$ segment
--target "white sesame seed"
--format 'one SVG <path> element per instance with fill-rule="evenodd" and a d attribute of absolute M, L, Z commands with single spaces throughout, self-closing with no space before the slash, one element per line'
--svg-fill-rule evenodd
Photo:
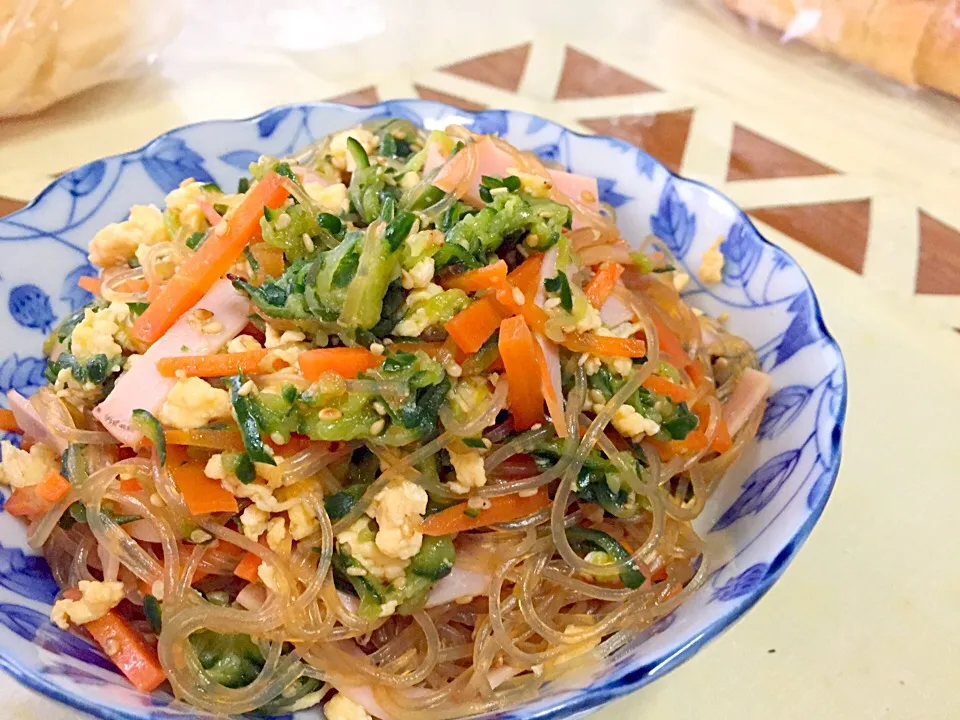
<path fill-rule="evenodd" d="M 302 239 L 306 252 L 311 253 L 314 251 L 315 247 L 314 243 L 312 239 L 308 233 L 303 233 Z"/>
<path fill-rule="evenodd" d="M 521 305 L 525 303 L 525 296 L 519 288 L 513 288 L 512 292 L 512 296 L 515 303 Z"/>
<path fill-rule="evenodd" d="M 118 654 L 121 648 L 118 640 L 114 638 L 109 638 L 103 645 L 104 650 L 108 656 L 112 657 Z"/>
<path fill-rule="evenodd" d="M 214 230 L 214 234 L 218 236 L 223 236 L 227 231 L 228 227 L 226 221 L 222 221 L 217 224 Z"/>
<path fill-rule="evenodd" d="M 541 423 L 537 423 L 530 427 L 531 430 L 535 431 L 539 430 L 543 427 Z"/>
<path fill-rule="evenodd" d="M 529 488 L 531 489 L 522 490 L 517 493 L 521 497 L 531 497 L 537 494 L 538 489 L 534 488 Z"/>
<path fill-rule="evenodd" d="M 323 408 L 319 413 L 319 419 L 327 421 L 333 421 L 338 420 L 342 417 L 342 413 L 339 409 L 333 408 Z"/>
<path fill-rule="evenodd" d="M 201 544 L 210 541 L 213 536 L 201 529 L 197 529 L 192 531 L 189 537 L 191 541 L 196 544 Z"/>
<path fill-rule="evenodd" d="M 386 345 L 390 345 L 394 344 L 394 341 L 393 340 L 389 338 L 385 338 L 383 341 L 383 344 Z"/>
<path fill-rule="evenodd" d="M 369 430 L 372 435 L 378 435 L 384 430 L 385 424 L 385 420 L 382 418 L 372 423 Z"/>
<path fill-rule="evenodd" d="M 497 196 L 509 192 L 508 188 L 504 187 L 499 187 L 490 189 L 491 196 Z"/>
<path fill-rule="evenodd" d="M 164 582 L 161 580 L 159 580 L 154 582 L 151 586 L 151 593 L 157 600 L 162 601 L 164 597 Z"/>
<path fill-rule="evenodd" d="M 384 345 L 378 342 L 373 342 L 369 347 L 370 352 L 375 355 L 380 356 L 384 354 L 385 349 Z"/>
<path fill-rule="evenodd" d="M 149 500 L 151 504 L 156 507 L 162 507 L 166 504 L 159 494 L 154 493 L 150 495 Z"/>
<path fill-rule="evenodd" d="M 223 332 L 224 328 L 222 324 L 219 321 L 213 320 L 203 325 L 202 330 L 203 333 L 209 335 L 214 335 Z"/>
<path fill-rule="evenodd" d="M 286 445 L 286 440 L 282 434 L 278 432 L 274 432 L 270 434 L 270 438 L 272 442 L 278 445 Z"/>
<path fill-rule="evenodd" d="M 555 297 L 546 300 L 543 306 L 545 310 L 549 310 L 554 308 L 560 305 L 562 299 Z"/>
<path fill-rule="evenodd" d="M 482 441 L 485 447 L 488 449 L 492 448 L 492 441 L 487 438 L 482 438 Z"/>
<path fill-rule="evenodd" d="M 375 401 L 373 404 L 373 408 L 378 414 L 382 416 L 387 414 L 387 410 L 385 406 L 379 401 Z"/>
<path fill-rule="evenodd" d="M 590 389 L 590 399 L 595 403 L 605 403 L 605 398 L 602 392 L 596 389 Z"/>
<path fill-rule="evenodd" d="M 359 567 L 349 567 L 346 571 L 347 575 L 361 577 L 368 575 L 366 569 Z"/>
<path fill-rule="evenodd" d="M 291 218 L 289 214 L 284 212 L 279 215 L 275 222 L 275 226 L 278 230 L 282 230 L 288 227 L 291 222 Z"/>
<path fill-rule="evenodd" d="M 451 377 L 458 378 L 462 376 L 462 367 L 454 362 L 448 363 L 447 372 Z"/>
<path fill-rule="evenodd" d="M 185 370 L 183 369 L 178 369 L 175 371 L 175 375 L 178 380 L 183 380 L 187 378 L 187 374 Z"/>

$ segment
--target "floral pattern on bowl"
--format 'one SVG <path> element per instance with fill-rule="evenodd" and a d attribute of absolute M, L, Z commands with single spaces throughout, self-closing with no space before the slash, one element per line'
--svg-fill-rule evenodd
<path fill-rule="evenodd" d="M 231 187 L 260 154 L 282 155 L 330 132 L 373 117 L 402 116 L 430 130 L 460 123 L 476 132 L 496 134 L 572 171 L 598 177 L 601 200 L 616 208 L 623 236 L 634 243 L 651 234 L 662 239 L 694 279 L 684 296 L 709 314 L 729 313 L 731 330 L 746 337 L 758 350 L 763 369 L 773 376 L 774 388 L 753 447 L 730 472 L 695 524 L 714 552 L 710 580 L 690 601 L 595 668 L 585 668 L 576 678 L 550 683 L 536 701 L 485 718 L 508 720 L 575 717 L 646 684 L 682 662 L 744 614 L 780 576 L 815 525 L 827 501 L 838 472 L 847 393 L 845 371 L 839 347 L 825 327 L 814 291 L 794 260 L 761 237 L 744 213 L 712 188 L 675 176 L 647 153 L 610 137 L 579 135 L 545 119 L 518 112 L 498 110 L 472 113 L 434 102 L 404 99 L 361 108 L 325 103 L 280 107 L 246 120 L 203 122 L 171 131 L 133 152 L 92 162 L 57 179 L 25 209 L 0 220 L 0 302 L 0 391 L 34 392 L 43 382 L 42 341 L 56 319 L 85 304 L 91 296 L 77 286 L 78 277 L 95 274 L 84 248 L 99 227 L 123 219 L 133 203 L 157 203 L 186 177 Z M 71 706 L 110 720 L 148 720 L 199 717 L 164 693 L 145 695 L 132 689 L 93 645 L 48 623 L 49 608 L 57 590 L 44 561 L 26 549 L 24 525 L 0 513 L 0 666 L 30 687 Z M 702 253 L 719 238 L 726 261 L 722 283 L 704 287 L 695 280 Z M 322 717 L 316 709 L 297 714 L 297 719 Z"/>

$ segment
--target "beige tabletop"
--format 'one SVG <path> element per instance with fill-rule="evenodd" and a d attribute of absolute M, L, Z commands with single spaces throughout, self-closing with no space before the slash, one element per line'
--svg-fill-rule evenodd
<path fill-rule="evenodd" d="M 93 90 L 33 118 L 0 124 L 0 214 L 14 211 L 59 173 L 95 158 L 130 149 L 173 127 L 200 119 L 249 116 L 275 104 L 333 98 L 363 104 L 396 97 L 425 97 L 470 107 L 508 107 L 544 115 L 581 131 L 616 135 L 646 148 L 675 170 L 717 186 L 751 213 L 767 236 L 787 249 L 809 274 L 848 364 L 850 398 L 840 477 L 823 518 L 788 572 L 742 621 L 669 676 L 597 713 L 597 720 L 628 718 L 688 720 L 932 719 L 960 718 L 960 565 L 956 560 L 955 503 L 960 506 L 960 371 L 960 103 L 906 90 L 806 50 L 753 36 L 729 18 L 719 17 L 692 0 L 641 0 L 591 3 L 430 0 L 415 4 L 369 0 L 210 0 L 196 6 L 184 30 L 144 77 Z M 53 720 L 78 716 L 0 677 L 6 718 Z"/>

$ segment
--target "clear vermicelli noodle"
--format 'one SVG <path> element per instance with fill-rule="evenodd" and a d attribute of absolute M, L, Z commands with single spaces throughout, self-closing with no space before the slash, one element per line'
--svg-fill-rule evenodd
<path fill-rule="evenodd" d="M 385 118 L 332 134 L 287 158 L 261 157 L 234 191 L 188 179 L 166 197 L 165 207 L 139 206 L 91 240 L 101 272 L 94 301 L 56 327 L 47 343 L 49 384 L 28 401 L 12 392 L 10 422 L 20 429 L 20 448 L 4 442 L 0 481 L 14 488 L 5 510 L 29 521 L 28 542 L 43 551 L 62 590 L 51 614 L 55 623 L 95 639 L 135 687 L 147 693 L 167 683 L 178 698 L 205 713 L 279 715 L 326 703 L 339 716 L 443 720 L 509 708 L 536 696 L 545 682 L 570 673 L 572 680 L 625 651 L 648 628 L 694 594 L 711 571 L 711 557 L 691 524 L 756 434 L 769 384 L 750 345 L 684 302 L 680 293 L 689 277 L 656 239 L 622 239 L 612 209 L 600 202 L 596 180 L 563 171 L 499 139 L 455 127 L 428 133 L 405 120 Z M 699 279 L 708 284 L 717 259 L 705 256 Z"/>

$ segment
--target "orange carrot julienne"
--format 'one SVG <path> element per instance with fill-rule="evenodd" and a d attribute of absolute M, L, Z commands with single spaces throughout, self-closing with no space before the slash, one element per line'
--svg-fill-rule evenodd
<path fill-rule="evenodd" d="M 298 359 L 300 368 L 303 374 L 308 380 L 315 381 L 326 372 L 333 372 L 345 378 L 355 378 L 362 372 L 379 366 L 384 360 L 383 356 L 377 355 L 361 347 L 336 347 L 310 350 L 300 354 Z"/>
<path fill-rule="evenodd" d="M 603 262 L 593 277 L 588 283 L 584 291 L 591 304 L 598 309 L 603 306 L 615 286 L 617 281 L 624 271 L 623 267 L 617 263 Z"/>
<path fill-rule="evenodd" d="M 524 319 L 520 315 L 503 320 L 500 327 L 499 348 L 509 384 L 508 395 L 508 407 L 512 415 L 515 429 L 523 431 L 544 420 L 544 398 L 541 383 L 537 381 L 541 374 L 537 353 L 539 347 Z"/>
<path fill-rule="evenodd" d="M 176 377 L 181 373 L 188 377 L 226 377 L 239 373 L 256 374 L 275 370 L 286 364 L 277 358 L 268 369 L 264 369 L 263 362 L 270 351 L 265 348 L 235 353 L 220 353 L 208 355 L 165 357 L 157 361 L 157 368 L 161 375 L 168 377 Z"/>
<path fill-rule="evenodd" d="M 36 485 L 36 492 L 39 497 L 51 503 L 55 503 L 61 499 L 68 493 L 71 488 L 71 484 L 59 473 L 55 470 L 51 469 L 40 483 Z"/>
<path fill-rule="evenodd" d="M 634 338 L 621 338 L 579 333 L 573 333 L 566 336 L 561 344 L 571 351 L 609 357 L 622 357 L 637 358 L 646 356 L 646 345 L 644 341 Z"/>
<path fill-rule="evenodd" d="M 101 282 L 98 277 L 88 276 L 79 276 L 77 282 L 77 286 L 82 289 L 94 295 L 99 295 L 101 290 Z"/>
<path fill-rule="evenodd" d="M 12 516 L 34 518 L 45 513 L 53 506 L 51 502 L 40 497 L 35 487 L 30 486 L 16 488 L 4 503 L 4 511 Z"/>
<path fill-rule="evenodd" d="M 233 572 L 234 575 L 249 582 L 257 582 L 259 578 L 258 570 L 263 560 L 257 555 L 253 553 L 247 552 L 242 559 Z"/>
<path fill-rule="evenodd" d="M 264 216 L 264 207 L 277 208 L 289 197 L 282 178 L 274 172 L 270 172 L 248 192 L 230 218 L 224 220 L 226 229 L 221 235 L 213 231 L 196 252 L 183 263 L 174 277 L 167 282 L 134 323 L 132 335 L 143 342 L 154 343 L 188 310 L 197 303 L 230 268 L 249 243 L 261 239 L 260 219 Z"/>
<path fill-rule="evenodd" d="M 222 451 L 234 451 L 241 452 L 245 449 L 242 437 L 238 430 L 222 429 L 207 429 L 202 428 L 194 430 L 186 430 L 168 429 L 164 432 L 168 449 L 168 463 L 172 447 L 192 446 Z"/>
<path fill-rule="evenodd" d="M 505 282 L 507 278 L 507 266 L 505 261 L 501 259 L 487 266 L 472 270 L 443 279 L 440 284 L 446 289 L 460 289 L 466 292 L 473 292 L 493 288 Z"/>
<path fill-rule="evenodd" d="M 158 658 L 156 650 L 146 642 L 145 638 L 117 613 L 112 610 L 102 617 L 82 625 L 98 643 L 110 659 L 135 687 L 142 692 L 151 692 L 165 681 L 166 677 Z M 82 597 L 78 590 L 72 589 L 63 594 L 67 599 L 78 600 Z"/>
<path fill-rule="evenodd" d="M 488 296 L 484 296 L 471 304 L 451 319 L 444 326 L 450 336 L 461 350 L 467 353 L 476 353 L 499 327 L 504 316 L 498 303 Z"/>
<path fill-rule="evenodd" d="M 642 385 L 649 390 L 668 397 L 675 403 L 680 403 L 689 399 L 691 395 L 691 391 L 687 388 L 677 384 L 664 377 L 655 375 L 651 375 L 643 381 Z"/>
<path fill-rule="evenodd" d="M 666 359 L 672 359 L 680 367 L 686 365 L 689 360 L 685 350 L 681 342 L 674 332 L 662 321 L 655 311 L 651 316 L 657 331 L 659 342 L 660 354 L 666 356 Z"/>
<path fill-rule="evenodd" d="M 142 486 L 136 478 L 123 478 L 119 480 L 119 487 L 121 491 L 129 493 L 134 493 L 142 491 Z"/>
<path fill-rule="evenodd" d="M 175 483 L 181 492 L 188 508 L 193 516 L 221 512 L 236 513 L 239 509 L 237 501 L 233 494 L 223 488 L 218 481 L 209 478 L 205 475 L 203 466 L 199 464 L 184 464 L 171 469 L 171 474 Z"/>
<path fill-rule="evenodd" d="M 530 256 L 516 268 L 508 274 L 507 278 L 512 285 L 516 287 L 527 297 L 532 298 L 537 292 L 540 279 L 540 272 L 544 258 L 544 253 L 537 253 Z"/>
<path fill-rule="evenodd" d="M 0 409 L 0 431 L 7 432 L 22 432 L 17 423 L 14 415 L 12 411 L 8 409 Z"/>
<path fill-rule="evenodd" d="M 251 245 L 251 253 L 259 265 L 259 271 L 255 273 L 258 286 L 266 276 L 276 278 L 283 274 L 285 268 L 284 261 L 284 252 L 280 249 L 262 242 Z"/>
<path fill-rule="evenodd" d="M 521 519 L 549 505 L 550 497 L 545 487 L 541 487 L 536 494 L 526 497 L 516 494 L 488 498 L 490 504 L 488 508 L 475 511 L 470 509 L 467 502 L 457 504 L 427 517 L 424 521 L 421 529 L 424 535 L 439 536 L 471 530 L 492 525 Z"/>
<path fill-rule="evenodd" d="M 732 448 L 732 439 L 729 432 L 729 428 L 724 418 L 722 412 L 719 417 L 714 437 L 709 447 L 716 452 L 721 454 Z M 700 424 L 698 428 L 705 431 L 709 424 L 710 416 L 709 408 L 706 403 L 699 402 L 694 406 L 693 411 L 698 417 Z"/>

